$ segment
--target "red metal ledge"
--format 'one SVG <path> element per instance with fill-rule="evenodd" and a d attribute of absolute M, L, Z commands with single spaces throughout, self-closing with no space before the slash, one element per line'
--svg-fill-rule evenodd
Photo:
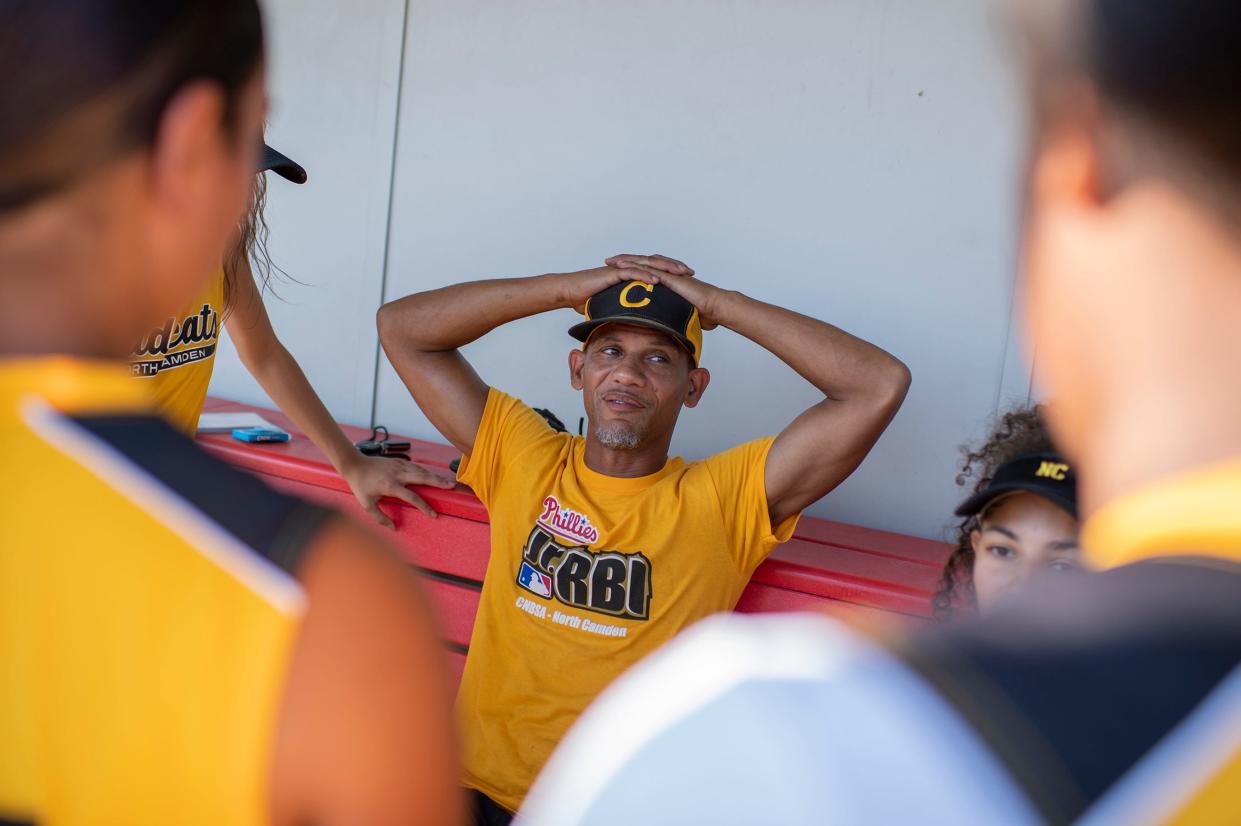
<path fill-rule="evenodd" d="M 925 618 L 930 614 L 930 599 L 950 548 L 943 543 L 831 521 L 806 517 L 801 520 L 793 540 L 779 547 L 755 572 L 738 611 L 819 610 L 841 613 L 834 605 L 847 602 L 854 614 L 880 611 Z M 465 486 L 451 490 L 416 487 L 417 492 L 442 516 L 432 521 L 398 500 L 386 500 L 397 511 L 396 541 L 411 563 L 422 569 L 481 582 L 489 553 L 486 509 Z M 199 444 L 215 456 L 261 476 L 276 487 L 334 505 L 357 516 L 361 514 L 348 487 L 319 450 L 280 412 L 211 398 L 204 409 L 213 412 L 256 412 L 295 435 L 289 443 L 245 444 L 225 434 L 199 436 Z M 412 459 L 443 470 L 458 454 L 449 445 L 410 439 Z M 455 607 L 449 625 L 454 642 L 465 643 L 471 620 Z M 370 437 L 369 429 L 344 426 L 347 435 L 353 442 Z M 457 594 L 456 586 L 436 585 L 436 593 Z M 451 601 L 454 606 L 473 604 L 472 598 Z"/>

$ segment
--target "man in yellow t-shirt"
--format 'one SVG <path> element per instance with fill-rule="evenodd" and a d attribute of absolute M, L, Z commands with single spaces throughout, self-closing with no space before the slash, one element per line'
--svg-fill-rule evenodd
<path fill-rule="evenodd" d="M 709 285 L 678 261 L 658 256 L 623 255 L 609 259 L 606 267 L 569 274 L 467 283 L 407 297 L 382 308 L 378 319 L 384 349 L 425 414 L 465 454 L 459 474 L 487 506 L 491 519 L 491 555 L 458 702 L 464 729 L 464 774 L 480 822 L 502 822 L 516 809 L 555 744 L 586 705 L 624 669 L 699 618 L 733 608 L 754 569 L 779 542 L 789 539 L 800 511 L 835 487 L 857 467 L 898 409 L 910 381 L 906 367 L 884 351 L 821 321 Z M 670 442 L 680 409 L 698 405 L 711 377 L 701 363 L 702 331 L 719 323 L 771 351 L 823 393 L 824 399 L 801 415 L 778 436 L 758 439 L 697 463 L 668 456 Z M 584 345 L 570 353 L 570 384 L 581 392 L 590 429 L 583 438 L 555 432 L 527 405 L 483 383 L 458 350 L 501 324 L 560 307 L 581 308 L 586 318 L 569 332 Z"/>

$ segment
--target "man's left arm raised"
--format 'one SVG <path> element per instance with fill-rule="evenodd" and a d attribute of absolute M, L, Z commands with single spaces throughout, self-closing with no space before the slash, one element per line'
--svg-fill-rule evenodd
<path fill-rule="evenodd" d="M 661 282 L 697 307 L 705 329 L 718 325 L 739 333 L 775 355 L 824 394 L 824 399 L 798 415 L 779 435 L 770 449 L 765 468 L 765 484 L 771 522 L 774 526 L 811 505 L 846 479 L 860 464 L 896 414 L 905 397 L 911 380 L 909 369 L 891 354 L 830 324 L 684 275 L 680 263 L 657 256 L 621 255 L 607 260 L 610 266 L 639 269 L 656 275 Z"/>

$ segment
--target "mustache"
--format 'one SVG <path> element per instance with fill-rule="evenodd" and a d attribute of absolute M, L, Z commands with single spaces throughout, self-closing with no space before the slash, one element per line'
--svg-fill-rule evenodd
<path fill-rule="evenodd" d="M 650 405 L 648 400 L 635 394 L 621 390 L 608 390 L 600 396 L 605 401 L 611 398 L 620 398 L 628 400 L 645 407 Z"/>

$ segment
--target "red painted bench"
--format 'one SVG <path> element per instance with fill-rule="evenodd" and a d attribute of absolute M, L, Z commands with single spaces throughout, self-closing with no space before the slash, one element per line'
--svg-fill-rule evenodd
<path fill-rule="evenodd" d="M 820 611 L 862 622 L 901 620 L 915 622 L 929 617 L 931 596 L 949 549 L 944 543 L 808 517 L 802 519 L 793 539 L 781 546 L 756 571 L 736 609 L 741 612 Z M 436 609 L 456 678 L 464 664 L 489 552 L 488 514 L 477 498 L 464 486 L 455 490 L 417 489 L 440 516 L 433 520 L 395 499 L 384 505 L 398 527 L 393 537 L 411 564 L 423 575 L 427 592 Z M 276 488 L 327 504 L 367 521 L 347 485 L 318 450 L 282 413 L 209 397 L 205 409 L 212 412 L 255 411 L 295 435 L 289 443 L 248 445 L 225 434 L 199 436 L 199 444 L 215 456 L 256 474 Z M 446 469 L 458 453 L 448 445 L 412 440 L 411 458 L 429 466 Z M 345 433 L 354 441 L 370 437 L 369 430 L 345 426 Z"/>

